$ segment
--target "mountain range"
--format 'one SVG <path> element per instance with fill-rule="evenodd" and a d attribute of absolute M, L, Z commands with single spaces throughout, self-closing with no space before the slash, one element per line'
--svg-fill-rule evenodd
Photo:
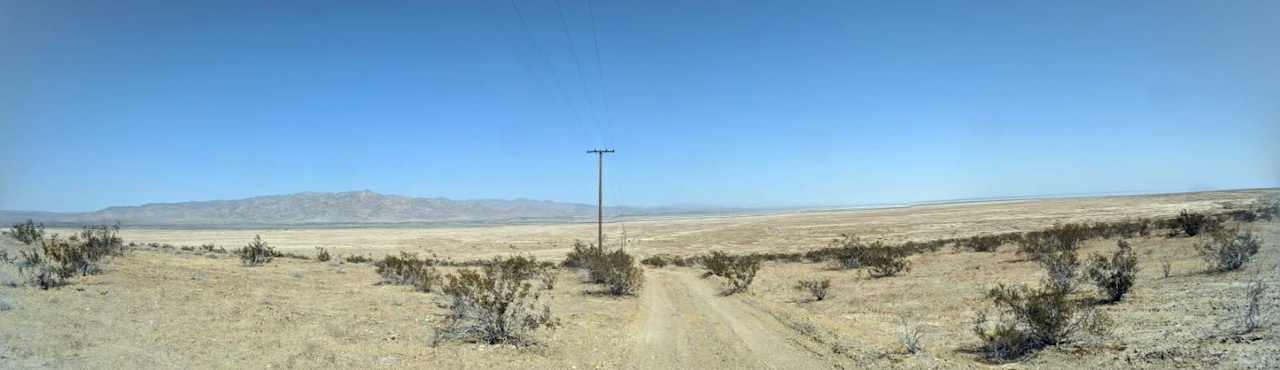
<path fill-rule="evenodd" d="M 587 220 L 594 219 L 597 211 L 595 205 L 523 199 L 503 200 L 499 199 L 459 200 L 444 198 L 427 198 L 382 194 L 366 190 L 345 192 L 306 192 L 293 194 L 264 196 L 232 200 L 195 201 L 172 203 L 152 203 L 139 206 L 111 207 L 92 212 L 68 213 L 22 211 L 0 211 L 0 222 L 10 224 L 30 219 L 52 225 L 69 224 L 115 224 L 142 226 L 196 226 L 219 227 L 270 225 L 453 224 L 479 224 Z M 734 211 L 728 208 L 694 207 L 605 207 L 605 217 L 693 213 L 717 213 Z"/>

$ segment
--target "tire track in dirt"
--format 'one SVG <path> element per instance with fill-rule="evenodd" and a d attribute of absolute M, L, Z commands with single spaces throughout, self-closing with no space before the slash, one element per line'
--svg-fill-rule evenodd
<path fill-rule="evenodd" d="M 635 339 L 636 343 L 630 363 L 633 368 L 654 369 L 685 368 L 828 369 L 834 366 L 817 354 L 793 342 L 797 337 L 796 333 L 766 313 L 752 308 L 735 297 L 723 297 L 706 282 L 689 272 L 666 270 L 651 270 L 646 272 L 646 283 L 643 300 L 645 305 Z"/>

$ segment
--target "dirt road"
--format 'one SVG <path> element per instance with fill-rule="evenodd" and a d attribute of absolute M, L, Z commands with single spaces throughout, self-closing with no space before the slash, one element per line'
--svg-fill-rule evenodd
<path fill-rule="evenodd" d="M 651 270 L 646 273 L 647 277 L 643 298 L 645 307 L 636 329 L 636 344 L 631 363 L 637 368 L 652 369 L 699 368 L 808 369 L 829 369 L 835 366 L 803 344 L 806 339 L 765 313 L 751 307 L 735 296 L 721 296 L 711 281 L 704 281 L 690 271 L 668 270 Z"/>

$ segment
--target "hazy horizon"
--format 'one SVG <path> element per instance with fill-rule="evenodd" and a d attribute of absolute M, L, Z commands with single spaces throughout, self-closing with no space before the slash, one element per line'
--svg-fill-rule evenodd
<path fill-rule="evenodd" d="M 134 205 L 357 189 L 407 196 L 461 199 L 528 199 L 595 204 L 596 166 L 588 148 L 613 147 L 605 162 L 605 204 L 647 207 L 687 204 L 747 208 L 820 207 L 985 198 L 1115 193 L 1153 193 L 1280 187 L 1280 72 L 1280 49 L 1271 46 L 1280 30 L 1280 3 L 1176 1 L 1147 4 L 1076 2 L 1059 4 L 942 2 L 929 4 L 830 2 L 783 3 L 518 1 L 402 3 L 116 2 L 0 2 L 0 125 L 6 136 L 0 154 L 0 209 L 66 212 Z"/>
<path fill-rule="evenodd" d="M 1222 192 L 1276 189 L 1277 187 L 1255 188 L 1204 189 L 1183 191 L 1161 192 L 1119 191 L 1084 193 L 1028 194 L 981 197 L 934 199 L 927 199 L 910 201 L 870 203 L 765 205 L 749 206 L 726 204 L 696 204 L 692 203 L 640 206 L 625 204 L 611 204 L 606 200 L 606 208 L 659 208 L 714 209 L 719 208 L 751 211 L 855 208 L 874 208 L 886 206 L 898 206 L 939 203 L 974 201 L 989 201 L 1031 199 L 1073 198 L 1080 197 L 1131 196 L 1208 192 Z M 32 209 L 0 209 L 7 212 L 64 213 L 84 213 L 119 207 L 133 207 L 160 204 L 174 204 L 200 202 L 231 201 L 265 197 L 288 196 L 311 193 L 330 194 L 370 192 L 386 196 L 398 196 L 414 198 L 441 198 L 458 201 L 481 201 L 488 200 L 511 201 L 523 200 L 534 201 L 545 201 L 570 204 L 595 205 L 594 203 L 571 202 L 548 199 L 537 199 L 520 197 L 498 198 L 455 198 L 444 196 L 427 196 L 387 193 L 369 189 L 339 191 L 307 191 L 279 194 L 263 194 L 237 198 L 195 199 L 167 202 L 148 202 L 133 204 L 120 204 L 94 209 L 55 211 Z"/>

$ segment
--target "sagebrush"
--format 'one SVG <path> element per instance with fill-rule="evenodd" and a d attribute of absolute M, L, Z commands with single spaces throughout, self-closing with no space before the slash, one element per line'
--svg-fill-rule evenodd
<path fill-rule="evenodd" d="M 1210 265 L 1210 269 L 1216 271 L 1231 271 L 1239 269 L 1251 260 L 1253 256 L 1257 254 L 1263 241 L 1250 231 L 1236 228 L 1223 228 L 1213 232 L 1210 241 L 1199 245 L 1197 249 L 1202 258 Z"/>
<path fill-rule="evenodd" d="M 1138 270 L 1138 258 L 1127 241 L 1121 240 L 1117 242 L 1117 249 L 1109 258 L 1096 254 L 1091 255 L 1085 275 L 1100 289 L 1106 294 L 1107 302 L 1118 302 L 1130 290 L 1135 283 Z"/>
<path fill-rule="evenodd" d="M 277 252 L 269 245 L 261 239 L 260 235 L 255 235 L 255 239 L 246 246 L 241 248 L 238 252 L 242 264 L 246 266 L 258 266 L 270 262 L 276 256 Z"/>
<path fill-rule="evenodd" d="M 831 286 L 831 280 L 828 278 L 821 278 L 823 279 L 802 280 L 797 283 L 796 289 L 807 292 L 814 297 L 814 300 L 821 301 L 827 297 Z"/>
<path fill-rule="evenodd" d="M 512 275 L 506 274 L 497 269 L 490 268 L 482 273 L 471 269 L 463 269 L 449 276 L 442 290 L 448 299 L 449 313 L 444 326 L 437 329 L 435 341 L 452 340 L 466 340 L 492 344 L 502 343 L 523 344 L 531 343 L 530 333 L 539 329 L 555 327 L 558 323 L 551 315 L 550 307 L 544 304 L 539 305 L 540 295 L 532 289 L 531 284 Z"/>
<path fill-rule="evenodd" d="M 734 294 L 748 291 L 760 267 L 762 259 L 755 255 L 732 256 L 719 251 L 714 251 L 703 259 L 703 263 L 710 274 L 725 279 L 727 286 L 724 294 Z"/>

